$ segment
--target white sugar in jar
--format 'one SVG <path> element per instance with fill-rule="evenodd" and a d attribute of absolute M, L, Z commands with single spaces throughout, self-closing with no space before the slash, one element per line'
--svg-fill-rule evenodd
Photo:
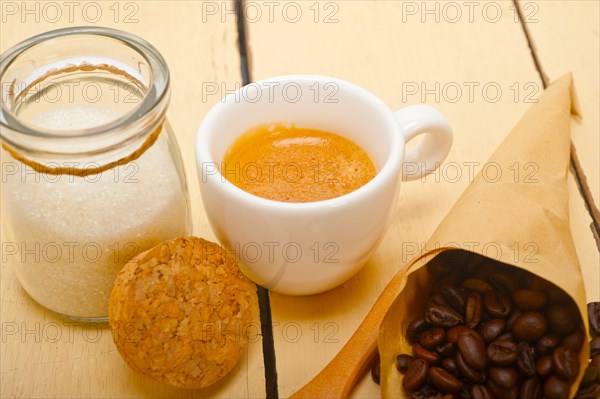
<path fill-rule="evenodd" d="M 0 69 L 2 96 L 0 120 L 2 143 L 2 198 L 3 258 L 12 268 L 22 286 L 32 298 L 51 311 L 70 318 L 91 321 L 106 321 L 110 293 L 117 273 L 128 259 L 162 241 L 192 233 L 186 182 L 177 144 L 165 116 L 169 100 L 169 74 L 165 61 L 155 48 L 141 39 L 123 32 L 102 28 L 71 28 L 46 33 L 23 42 L 3 54 Z"/>

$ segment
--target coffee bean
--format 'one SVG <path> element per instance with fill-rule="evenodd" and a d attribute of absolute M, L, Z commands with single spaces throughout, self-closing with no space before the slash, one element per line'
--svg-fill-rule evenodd
<path fill-rule="evenodd" d="M 590 364 L 589 363 L 585 371 L 580 384 L 581 387 L 586 387 L 593 384 L 597 379 L 600 373 L 600 370 L 596 367 Z"/>
<path fill-rule="evenodd" d="M 441 395 L 438 391 L 438 390 L 428 384 L 426 384 L 416 391 L 415 391 L 411 393 L 411 397 L 414 399 L 441 399 Z"/>
<path fill-rule="evenodd" d="M 404 389 L 410 392 L 415 391 L 422 387 L 425 383 L 427 379 L 429 368 L 427 362 L 421 359 L 414 359 L 411 363 L 404 376 L 402 384 Z"/>
<path fill-rule="evenodd" d="M 571 334 L 567 336 L 562 340 L 561 345 L 572 349 L 578 352 L 582 349 L 585 338 L 584 330 L 580 328 Z"/>
<path fill-rule="evenodd" d="M 577 393 L 575 397 L 575 399 L 596 399 L 600 398 L 600 383 L 598 383 L 589 386 L 583 389 L 580 389 Z"/>
<path fill-rule="evenodd" d="M 558 377 L 572 383 L 576 379 L 580 369 L 580 362 L 577 354 L 573 349 L 562 347 L 557 347 L 552 354 L 552 364 L 554 371 Z"/>
<path fill-rule="evenodd" d="M 509 388 L 503 388 L 498 385 L 490 379 L 486 380 L 486 385 L 498 399 L 517 399 L 519 391 L 516 386 Z"/>
<path fill-rule="evenodd" d="M 505 327 L 506 323 L 503 319 L 493 319 L 484 323 L 481 328 L 480 333 L 485 342 L 488 343 L 493 341 L 498 338 L 503 331 Z"/>
<path fill-rule="evenodd" d="M 441 399 L 436 395 L 438 394 L 437 390 L 429 385 L 425 385 L 421 390 L 413 392 L 411 392 L 409 397 L 413 399 Z M 431 392 L 427 392 L 427 390 L 431 390 Z"/>
<path fill-rule="evenodd" d="M 458 369 L 463 376 L 472 382 L 481 384 L 486 380 L 486 376 L 483 370 L 478 370 L 471 367 L 467 364 L 462 356 L 459 352 L 456 356 L 456 364 Z"/>
<path fill-rule="evenodd" d="M 407 354 L 401 354 L 396 357 L 395 365 L 397 370 L 401 373 L 405 373 L 413 359 L 413 357 Z"/>
<path fill-rule="evenodd" d="M 489 345 L 487 349 L 487 354 L 491 361 L 495 364 L 501 366 L 506 366 L 511 364 L 515 362 L 517 358 L 517 343 L 507 340 L 496 340 Z"/>
<path fill-rule="evenodd" d="M 547 330 L 547 322 L 546 318 L 542 313 L 535 311 L 525 311 L 515 320 L 512 330 L 516 340 L 530 342 L 534 342 L 543 336 Z"/>
<path fill-rule="evenodd" d="M 506 323 L 506 330 L 508 331 L 512 331 L 512 329 L 516 320 L 523 312 L 521 309 L 516 308 L 513 311 L 509 316 Z"/>
<path fill-rule="evenodd" d="M 539 379 L 536 377 L 531 377 L 526 380 L 521 384 L 519 392 L 519 399 L 542 399 L 542 386 Z"/>
<path fill-rule="evenodd" d="M 441 365 L 442 368 L 447 371 L 451 374 L 455 376 L 459 376 L 459 372 L 455 358 L 451 357 L 447 357 L 442 360 Z"/>
<path fill-rule="evenodd" d="M 570 391 L 570 385 L 566 382 L 562 380 L 555 376 L 551 376 L 545 383 L 543 389 L 544 394 L 545 398 L 550 399 L 568 399 Z"/>
<path fill-rule="evenodd" d="M 540 310 L 546 305 L 547 301 L 547 296 L 544 292 L 527 289 L 519 289 L 512 292 L 512 299 L 515 305 L 525 310 Z"/>
<path fill-rule="evenodd" d="M 433 293 L 429 300 L 432 304 L 438 304 L 447 305 L 446 300 L 442 297 L 441 293 Z"/>
<path fill-rule="evenodd" d="M 576 328 L 581 324 L 578 316 L 577 309 L 572 306 L 567 306 L 559 304 L 553 304 L 548 307 L 546 312 L 550 329 L 556 334 L 560 336 L 565 336 L 574 332 Z"/>
<path fill-rule="evenodd" d="M 504 318 L 508 317 L 512 309 L 512 304 L 510 299 L 507 294 L 499 291 L 487 291 L 484 296 L 484 300 L 485 308 L 489 314 L 493 317 L 498 318 Z"/>
<path fill-rule="evenodd" d="M 462 287 L 470 290 L 479 292 L 481 293 L 492 290 L 492 289 L 491 285 L 483 280 L 475 278 L 471 278 L 463 281 L 461 285 Z"/>
<path fill-rule="evenodd" d="M 571 301 L 570 295 L 568 295 L 561 289 L 552 283 L 538 276 L 533 276 L 530 279 L 529 289 L 530 288 L 534 290 L 545 292 L 547 294 L 549 302 L 562 303 L 567 303 Z"/>
<path fill-rule="evenodd" d="M 590 356 L 592 357 L 598 355 L 600 355 L 600 336 L 595 338 L 590 341 Z"/>
<path fill-rule="evenodd" d="M 427 308 L 425 318 L 426 321 L 436 326 L 445 327 L 453 327 L 464 322 L 464 317 L 452 308 L 448 306 L 439 304 L 433 304 Z"/>
<path fill-rule="evenodd" d="M 464 325 L 460 325 L 454 327 L 447 331 L 447 341 L 456 344 L 461 334 L 469 330 L 469 328 Z"/>
<path fill-rule="evenodd" d="M 439 360 L 439 356 L 435 353 L 428 350 L 421 345 L 419 344 L 414 344 L 412 347 L 413 353 L 415 357 L 424 360 L 428 363 L 434 364 L 435 363 Z"/>
<path fill-rule="evenodd" d="M 549 375 L 553 372 L 552 359 L 552 355 L 546 355 L 544 356 L 539 358 L 536 362 L 536 373 L 541 377 L 545 377 Z"/>
<path fill-rule="evenodd" d="M 457 392 L 461 389 L 463 384 L 456 378 L 445 370 L 441 368 L 437 367 L 431 367 L 429 371 L 429 377 L 434 386 L 446 393 L 451 392 L 449 393 Z"/>
<path fill-rule="evenodd" d="M 464 290 L 460 288 L 454 286 L 450 286 L 443 289 L 441 292 L 442 297 L 444 298 L 447 305 L 451 307 L 458 312 L 462 314 L 465 310 L 466 298 L 466 294 Z"/>
<path fill-rule="evenodd" d="M 463 358 L 470 367 L 480 370 L 484 369 L 486 365 L 486 349 L 484 341 L 474 330 L 472 333 L 463 333 L 459 338 L 457 344 L 459 350 Z"/>
<path fill-rule="evenodd" d="M 525 342 L 520 342 L 517 346 L 517 357 L 516 362 L 518 370 L 525 376 L 532 376 L 536 373 L 535 366 L 535 360 L 533 354 L 533 349 Z"/>
<path fill-rule="evenodd" d="M 482 306 L 482 301 L 481 294 L 475 291 L 471 291 L 467 297 L 466 303 L 465 314 L 465 320 L 467 327 L 472 328 L 478 325 L 481 318 Z"/>
<path fill-rule="evenodd" d="M 498 385 L 503 388 L 510 388 L 516 385 L 518 380 L 518 376 L 516 371 L 512 368 L 504 367 L 493 367 L 489 369 L 489 377 Z"/>
<path fill-rule="evenodd" d="M 472 399 L 495 399 L 493 394 L 490 390 L 490 389 L 483 385 L 475 385 L 471 387 L 470 391 L 470 395 Z"/>
<path fill-rule="evenodd" d="M 463 383 L 463 388 L 457 393 L 453 394 L 454 398 L 455 399 L 472 399 L 469 392 L 471 385 L 466 381 L 462 381 Z"/>
<path fill-rule="evenodd" d="M 551 354 L 554 349 L 559 345 L 561 341 L 559 337 L 555 335 L 546 335 L 539 339 L 535 347 L 535 351 L 537 356 L 543 356 L 547 354 Z"/>
<path fill-rule="evenodd" d="M 454 351 L 456 346 L 453 343 L 449 342 L 445 342 L 435 348 L 435 352 L 442 357 L 450 356 Z"/>
<path fill-rule="evenodd" d="M 498 290 L 501 290 L 506 292 L 510 292 L 514 291 L 518 289 L 520 285 L 518 281 L 513 276 L 503 273 L 493 273 L 488 279 L 492 286 Z"/>
<path fill-rule="evenodd" d="M 380 384 L 381 369 L 380 366 L 380 358 L 378 354 L 375 360 L 371 369 L 371 375 L 372 379 L 376 384 Z"/>
<path fill-rule="evenodd" d="M 407 340 L 408 338 L 409 343 L 413 344 L 419 341 L 420 334 L 428 328 L 429 328 L 429 324 L 425 320 L 424 318 L 417 318 L 410 322 L 407 328 L 406 334 Z"/>
<path fill-rule="evenodd" d="M 496 341 L 506 341 L 504 340 L 510 341 L 514 341 L 514 337 L 512 333 L 511 332 L 507 332 L 505 333 L 504 333 L 497 338 Z"/>
<path fill-rule="evenodd" d="M 589 302 L 588 305 L 588 315 L 589 323 L 591 331 L 594 336 L 600 336 L 600 302 Z"/>
<path fill-rule="evenodd" d="M 432 350 L 434 349 L 446 339 L 446 333 L 444 329 L 440 327 L 436 327 L 429 330 L 424 331 L 420 334 L 419 341 L 420 344 L 427 349 Z"/>

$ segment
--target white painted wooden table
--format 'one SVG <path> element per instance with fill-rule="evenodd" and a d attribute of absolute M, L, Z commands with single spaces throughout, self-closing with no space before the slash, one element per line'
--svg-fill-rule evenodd
<path fill-rule="evenodd" d="M 445 165 L 424 181 L 403 184 L 397 212 L 378 251 L 364 269 L 344 285 L 320 295 L 305 298 L 269 294 L 272 325 L 264 328 L 272 331 L 275 360 L 263 357 L 263 340 L 256 340 L 233 372 L 217 386 L 197 391 L 176 390 L 134 374 L 117 354 L 108 328 L 67 322 L 52 315 L 33 302 L 20 287 L 11 270 L 3 264 L 0 274 L 1 311 L 0 390 L 2 397 L 99 397 L 124 398 L 151 397 L 241 397 L 290 396 L 323 368 L 355 330 L 391 276 L 413 255 L 414 247 L 423 244 L 482 165 L 528 107 L 537 99 L 544 87 L 540 69 L 550 81 L 572 70 L 583 115 L 582 122 L 573 122 L 572 139 L 580 169 L 569 177 L 571 225 L 583 269 L 589 301 L 600 300 L 599 250 L 593 235 L 599 224 L 589 216 L 600 203 L 599 38 L 600 3 L 593 1 L 521 1 L 526 36 L 513 2 L 329 1 L 243 2 L 245 46 L 238 46 L 238 27 L 232 1 L 161 1 L 31 2 L 1 1 L 0 51 L 34 34 L 67 26 L 92 25 L 116 27 L 144 37 L 161 51 L 171 68 L 172 100 L 168 115 L 181 146 L 190 191 L 195 235 L 214 240 L 200 200 L 193 150 L 195 130 L 210 107 L 225 94 L 243 84 L 248 76 L 254 80 L 282 74 L 310 73 L 334 76 L 358 83 L 382 98 L 393 109 L 424 102 L 436 106 L 447 116 L 455 130 L 455 144 Z M 379 387 L 366 375 L 352 394 L 357 397 L 379 397 Z M 585 199 L 579 189 L 585 177 L 588 189 Z M 538 68 L 530 47 L 534 46 Z"/>

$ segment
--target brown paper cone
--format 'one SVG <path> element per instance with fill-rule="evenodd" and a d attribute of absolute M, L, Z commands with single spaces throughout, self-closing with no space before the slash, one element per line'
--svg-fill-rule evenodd
<path fill-rule="evenodd" d="M 588 329 L 585 291 L 580 267 L 570 229 L 568 207 L 568 190 L 567 183 L 570 155 L 570 130 L 571 114 L 576 113 L 571 74 L 553 83 L 543 94 L 538 103 L 532 106 L 492 156 L 453 207 L 426 244 L 426 252 L 411 261 L 406 268 L 406 284 L 388 311 L 381 326 L 379 341 L 381 357 L 382 397 L 408 397 L 401 387 L 402 376 L 394 367 L 395 356 L 400 353 L 412 353 L 409 343 L 404 339 L 402 327 L 423 312 L 429 295 L 432 279 L 424 266 L 442 252 L 458 248 L 491 258 L 506 264 L 515 266 L 547 279 L 568 293 L 577 304 L 587 333 Z M 580 357 L 582 367 L 578 378 L 571 390 L 572 397 L 583 373 L 589 352 L 588 335 Z"/>

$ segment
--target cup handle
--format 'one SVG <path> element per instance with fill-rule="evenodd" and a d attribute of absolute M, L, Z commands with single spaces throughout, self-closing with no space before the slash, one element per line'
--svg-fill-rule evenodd
<path fill-rule="evenodd" d="M 405 154 L 404 164 L 402 166 L 402 175 L 403 181 L 419 179 L 436 170 L 446 158 L 452 146 L 453 136 L 452 130 L 448 122 L 442 114 L 436 109 L 428 105 L 420 104 L 402 108 L 394 114 L 401 126 L 405 142 L 406 143 L 421 134 L 427 134 L 411 151 Z"/>

